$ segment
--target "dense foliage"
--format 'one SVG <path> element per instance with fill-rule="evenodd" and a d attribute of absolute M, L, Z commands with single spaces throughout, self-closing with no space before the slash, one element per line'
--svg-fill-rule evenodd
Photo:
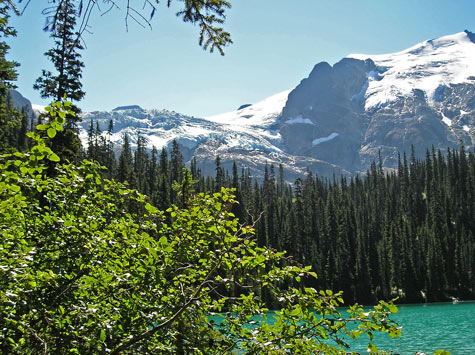
<path fill-rule="evenodd" d="M 231 212 L 235 197 L 226 189 L 214 194 L 192 194 L 193 181 L 189 171 L 182 172 L 182 183 L 174 186 L 182 207 L 173 206 L 165 211 L 158 210 L 142 195 L 118 182 L 101 177 L 99 166 L 85 159 L 80 165 L 62 164 L 46 142 L 62 129 L 71 104 L 65 103 L 65 112 L 59 102 L 49 108 L 51 123 L 37 126 L 38 133 L 28 133 L 35 143 L 30 150 L 1 156 L 0 165 L 0 332 L 0 348 L 2 353 L 16 354 L 33 353 L 53 354 L 73 353 L 82 354 L 97 353 L 228 354 L 238 350 L 249 354 L 312 353 L 345 354 L 345 340 L 367 334 L 371 340 L 374 331 L 388 332 L 393 337 L 402 332 L 387 316 L 396 309 L 392 304 L 382 302 L 370 312 L 358 306 L 350 307 L 346 318 L 337 307 L 342 304 L 341 294 L 301 287 L 301 280 L 315 277 L 314 273 L 274 249 L 256 246 L 252 227 L 242 226 Z M 279 311 L 273 323 L 263 322 L 256 324 L 253 317 L 266 315 L 260 296 L 264 291 L 279 301 Z M 221 313 L 221 322 L 215 323 L 208 318 L 215 312 Z M 49 174 L 51 163 L 55 163 L 56 174 Z M 367 349 L 379 352 L 370 342 Z"/>

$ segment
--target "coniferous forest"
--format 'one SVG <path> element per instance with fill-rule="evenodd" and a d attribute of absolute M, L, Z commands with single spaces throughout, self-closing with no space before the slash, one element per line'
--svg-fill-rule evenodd
<path fill-rule="evenodd" d="M 239 204 L 233 207 L 233 213 L 242 221 L 249 224 L 256 222 L 256 234 L 259 245 L 287 251 L 296 262 L 311 266 L 320 277 L 307 286 L 344 291 L 345 301 L 372 304 L 378 300 L 398 297 L 399 302 L 409 303 L 443 301 L 455 298 L 470 299 L 475 298 L 475 155 L 461 147 L 458 151 L 450 150 L 445 155 L 439 151 L 427 150 L 425 160 L 416 159 L 414 153 L 401 156 L 398 171 L 385 172 L 376 161 L 364 177 L 323 179 L 311 173 L 291 184 L 287 183 L 282 167 L 266 166 L 263 181 L 255 181 L 247 170 L 234 165 L 231 172 L 224 170 L 216 156 L 216 176 L 202 176 L 196 161 L 192 160 L 190 168 L 196 192 L 220 191 L 221 187 L 234 188 Z M 146 194 L 155 205 L 165 208 L 171 203 L 179 203 L 176 192 L 171 188 L 173 181 L 181 181 L 184 162 L 177 143 L 173 142 L 171 152 L 153 149 L 148 154 L 145 138 L 139 135 L 137 139 L 137 150 L 132 154 L 128 137 L 124 138 L 117 164 L 108 135 L 90 122 L 88 157 L 98 160 L 108 168 L 107 173 Z"/>

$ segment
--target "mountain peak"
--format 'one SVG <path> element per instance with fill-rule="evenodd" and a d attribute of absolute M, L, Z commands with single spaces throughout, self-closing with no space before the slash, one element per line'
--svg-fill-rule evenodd
<path fill-rule="evenodd" d="M 466 30 L 464 31 L 469 39 L 474 43 L 475 43 L 475 33 L 474 33 L 470 31 Z"/>
<path fill-rule="evenodd" d="M 371 58 L 378 68 L 383 68 L 384 72 L 378 80 L 368 80 L 368 88 L 366 92 L 366 109 L 387 105 L 389 103 L 397 101 L 399 97 L 410 95 L 415 90 L 421 90 L 430 101 L 439 87 L 448 84 L 458 84 L 466 82 L 474 74 L 475 64 L 475 48 L 473 40 L 474 35 L 467 31 L 425 41 L 400 52 L 376 55 L 352 54 L 348 57 L 363 60 Z"/>
<path fill-rule="evenodd" d="M 246 108 L 250 106 L 252 106 L 252 104 L 244 104 L 240 106 L 239 106 L 237 110 L 238 111 Z"/>
<path fill-rule="evenodd" d="M 143 111 L 143 109 L 138 105 L 129 105 L 127 106 L 119 106 L 113 109 L 112 111 L 130 110 L 138 110 Z"/>

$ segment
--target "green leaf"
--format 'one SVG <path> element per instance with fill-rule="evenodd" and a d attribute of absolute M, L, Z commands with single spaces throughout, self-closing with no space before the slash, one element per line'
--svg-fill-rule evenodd
<path fill-rule="evenodd" d="M 388 310 L 392 313 L 398 313 L 398 309 L 397 306 L 393 305 L 395 304 L 390 303 L 388 305 L 387 303 Z"/>
<path fill-rule="evenodd" d="M 54 138 L 56 135 L 56 131 L 55 129 L 50 127 L 50 128 L 47 129 L 47 134 L 49 138 Z"/>
<path fill-rule="evenodd" d="M 377 353 L 378 351 L 377 347 L 374 345 L 375 344 L 369 343 L 367 347 L 367 351 L 370 352 Z"/>
<path fill-rule="evenodd" d="M 54 153 L 52 153 L 48 155 L 48 159 L 51 161 L 55 162 L 59 162 L 60 161 L 60 157 L 56 154 Z"/>
<path fill-rule="evenodd" d="M 302 315 L 303 313 L 302 314 L 302 309 L 299 307 L 297 307 L 291 311 L 291 316 L 297 316 L 297 317 Z"/>
<path fill-rule="evenodd" d="M 158 211 L 157 208 L 156 208 L 149 203 L 146 203 L 145 208 L 149 213 L 156 213 Z"/>
<path fill-rule="evenodd" d="M 105 341 L 106 337 L 106 332 L 102 329 L 101 328 L 100 335 L 100 341 Z"/>

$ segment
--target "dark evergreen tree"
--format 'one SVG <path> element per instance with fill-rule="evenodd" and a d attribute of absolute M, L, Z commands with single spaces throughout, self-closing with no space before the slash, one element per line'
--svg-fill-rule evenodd
<path fill-rule="evenodd" d="M 18 110 L 13 107 L 11 103 L 10 90 L 15 87 L 14 83 L 17 78 L 16 68 L 19 64 L 13 61 L 7 60 L 6 57 L 10 48 L 6 42 L 2 40 L 0 43 L 0 152 L 18 147 L 19 132 L 22 126 L 22 116 Z M 0 4 L 0 38 L 5 39 L 16 35 L 15 29 L 8 25 L 9 15 L 9 7 L 5 1 Z"/>
<path fill-rule="evenodd" d="M 17 149 L 20 151 L 25 151 L 28 147 L 28 142 L 27 137 L 26 135 L 29 129 L 30 124 L 30 120 L 26 112 L 26 110 L 24 106 L 21 111 L 21 124 L 18 133 L 16 141 L 17 141 Z"/>
<path fill-rule="evenodd" d="M 171 201 L 171 188 L 169 168 L 170 163 L 168 159 L 168 154 L 166 149 L 163 147 L 160 156 L 159 170 L 160 174 L 159 181 L 159 187 L 157 192 L 153 200 L 157 206 L 163 210 L 167 209 L 170 205 Z"/>
<path fill-rule="evenodd" d="M 74 161 L 78 158 L 81 147 L 76 124 L 80 118 L 79 114 L 80 110 L 75 103 L 79 101 L 84 97 L 85 93 L 82 89 L 82 85 L 81 81 L 84 64 L 81 60 L 80 52 L 83 48 L 80 42 L 80 37 L 76 30 L 76 22 L 77 12 L 74 0 L 65 0 L 60 3 L 57 10 L 54 27 L 53 26 L 51 36 L 54 40 L 54 47 L 46 52 L 45 54 L 52 63 L 57 73 L 45 70 L 42 71 L 42 76 L 37 79 L 33 87 L 40 91 L 41 97 L 51 99 L 55 101 L 60 101 L 66 98 L 73 103 L 72 109 L 76 115 L 66 115 L 65 130 L 57 134 L 52 141 L 53 149 L 60 157 Z"/>
<path fill-rule="evenodd" d="M 221 163 L 221 159 L 219 155 L 218 155 L 215 160 L 215 169 L 216 173 L 215 178 L 215 191 L 220 191 L 222 187 L 226 186 L 225 185 L 225 170 L 222 168 Z"/>
<path fill-rule="evenodd" d="M 97 156 L 96 151 L 97 147 L 96 132 L 93 119 L 91 119 L 88 130 L 87 151 L 86 149 L 87 157 L 88 159 L 93 160 L 97 160 Z"/>
<path fill-rule="evenodd" d="M 131 184 L 131 178 L 133 174 L 133 158 L 128 136 L 125 133 L 123 140 L 121 151 L 119 158 L 117 174 L 117 179 L 121 182 L 127 181 Z"/>
<path fill-rule="evenodd" d="M 134 162 L 133 166 L 134 174 L 137 179 L 137 185 L 139 190 L 145 193 L 149 192 L 149 180 L 146 173 L 148 169 L 149 161 L 148 154 L 146 150 L 147 140 L 139 131 L 136 139 L 137 145 L 136 149 L 134 153 Z"/>
<path fill-rule="evenodd" d="M 155 195 L 159 185 L 158 162 L 158 152 L 155 146 L 153 146 L 151 151 L 151 155 L 149 163 L 147 168 L 146 175 L 148 190 L 144 192 L 151 198 Z"/>

